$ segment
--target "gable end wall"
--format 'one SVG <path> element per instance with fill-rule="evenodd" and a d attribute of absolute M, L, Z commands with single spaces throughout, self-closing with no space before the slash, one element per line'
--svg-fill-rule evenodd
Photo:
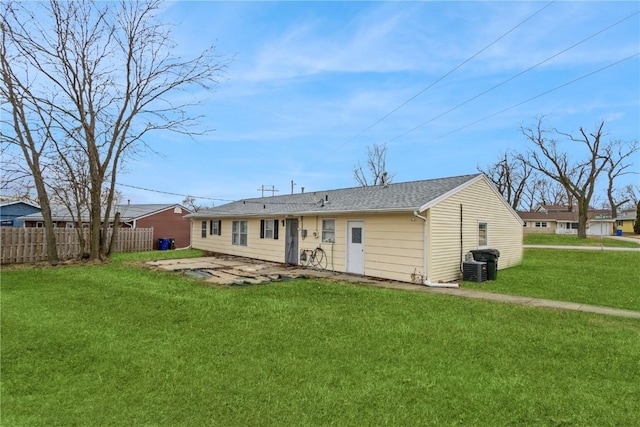
<path fill-rule="evenodd" d="M 520 263 L 523 255 L 523 226 L 513 213 L 496 195 L 492 188 L 482 179 L 434 206 L 428 211 L 429 231 L 429 253 L 428 260 L 429 280 L 434 282 L 459 280 L 461 276 L 460 268 L 461 248 L 460 206 L 462 206 L 462 261 L 470 250 L 480 249 L 479 244 L 478 224 L 482 221 L 488 224 L 488 248 L 499 250 L 498 268 L 503 269 Z"/>
<path fill-rule="evenodd" d="M 136 220 L 136 228 L 153 228 L 153 236 L 154 240 L 153 245 L 154 250 L 158 249 L 158 239 L 163 238 L 173 238 L 175 241 L 175 248 L 181 248 L 189 246 L 191 242 L 190 235 L 190 221 L 183 217 L 189 213 L 183 209 L 181 213 L 174 213 L 174 209 L 172 208 Z"/>

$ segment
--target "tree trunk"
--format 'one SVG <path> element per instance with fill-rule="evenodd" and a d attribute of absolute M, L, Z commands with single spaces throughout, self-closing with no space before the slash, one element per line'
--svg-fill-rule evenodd
<path fill-rule="evenodd" d="M 117 240 L 117 235 L 119 231 L 120 225 L 120 212 L 116 212 L 114 219 L 112 230 L 112 234 L 106 251 L 106 256 L 110 255 L 114 248 L 116 240 Z"/>
<path fill-rule="evenodd" d="M 588 207 L 589 209 L 588 201 L 586 204 L 584 199 L 581 199 L 578 205 L 578 239 L 585 239 L 587 236 L 586 231 L 587 227 L 588 215 Z"/>
<path fill-rule="evenodd" d="M 53 225 L 52 215 L 49 196 L 46 190 L 45 183 L 40 162 L 40 155 L 33 150 L 33 155 L 29 164 L 33 175 L 33 179 L 41 208 L 41 212 L 43 216 L 43 220 L 45 231 L 45 237 L 47 248 L 47 256 L 48 262 L 52 265 L 57 265 L 59 261 L 57 250 L 57 243 Z M 22 148 L 26 159 L 29 157 L 29 153 L 25 145 Z"/>
<path fill-rule="evenodd" d="M 101 236 L 101 214 L 100 210 L 101 206 L 99 194 L 96 196 L 94 187 L 93 189 L 92 187 L 91 194 L 90 231 L 90 260 L 96 260 L 100 258 L 100 250 L 102 237 Z"/>
<path fill-rule="evenodd" d="M 51 210 L 46 191 L 38 189 L 39 198 L 41 202 L 41 214 L 42 212 L 45 231 L 45 237 L 47 248 L 47 258 L 49 263 L 54 266 L 59 263 L 59 259 L 57 251 L 57 242 L 54 230 Z M 36 188 L 41 187 L 42 184 L 38 185 L 36 180 Z"/>

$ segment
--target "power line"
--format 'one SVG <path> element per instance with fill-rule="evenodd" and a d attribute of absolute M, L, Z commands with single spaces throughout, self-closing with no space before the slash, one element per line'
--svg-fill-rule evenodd
<path fill-rule="evenodd" d="M 633 13 L 602 29 L 564 49 L 538 63 L 522 71 L 470 98 L 414 127 L 404 132 L 387 142 L 393 142 L 410 133 L 434 121 L 484 95 L 511 81 L 549 61 L 563 54 L 579 45 L 616 26 L 636 15 L 640 14 L 640 10 Z"/>
<path fill-rule="evenodd" d="M 217 201 L 233 202 L 235 200 L 230 200 L 218 198 L 195 196 L 192 195 L 175 193 L 164 191 L 152 189 L 120 183 L 117 183 L 118 186 L 131 188 L 145 191 L 182 197 L 193 197 L 197 199 L 201 199 Z"/>
<path fill-rule="evenodd" d="M 383 116 L 351 138 L 342 144 L 339 148 L 347 144 L 360 136 L 381 122 L 431 88 L 466 64 L 489 48 L 498 42 L 521 26 L 555 2 L 555 0 L 552 0 L 544 6 L 525 19 L 493 41 L 443 75 L 413 96 L 388 113 Z"/>
<path fill-rule="evenodd" d="M 470 123 L 467 124 L 435 138 L 432 140 L 437 140 L 445 137 L 483 121 L 496 116 L 517 107 L 555 91 L 605 70 L 635 57 L 640 56 L 640 52 L 636 52 L 636 53 L 613 63 L 607 65 L 589 73 L 562 84 L 525 100 L 515 104 Z"/>
<path fill-rule="evenodd" d="M 250 200 L 242 199 L 234 200 L 218 198 L 196 196 L 185 194 L 176 193 L 130 185 L 126 184 L 118 183 L 116 185 L 145 191 L 183 197 L 192 197 L 196 199 L 201 199 L 228 202 L 241 202 L 244 204 L 252 204 L 273 205 L 302 205 L 309 206 L 319 204 L 315 201 L 311 202 L 296 203 L 292 202 L 278 202 L 259 200 Z M 302 194 L 306 194 L 310 197 L 314 197 L 314 193 L 300 193 Z M 273 191 L 270 189 L 265 189 L 265 191 Z M 275 197 L 276 196 L 272 196 L 268 198 Z"/>

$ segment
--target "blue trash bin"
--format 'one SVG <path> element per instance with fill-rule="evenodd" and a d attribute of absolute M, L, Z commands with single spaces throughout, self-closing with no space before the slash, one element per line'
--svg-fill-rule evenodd
<path fill-rule="evenodd" d="M 161 238 L 158 241 L 158 249 L 161 250 L 168 250 L 170 242 L 170 240 L 169 239 Z"/>
<path fill-rule="evenodd" d="M 618 236 L 622 236 L 622 231 L 621 229 L 617 229 L 616 231 L 616 235 Z"/>

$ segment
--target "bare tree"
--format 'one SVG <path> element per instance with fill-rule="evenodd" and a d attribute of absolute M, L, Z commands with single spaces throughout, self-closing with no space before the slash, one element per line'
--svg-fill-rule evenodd
<path fill-rule="evenodd" d="M 566 191 L 563 186 L 558 183 L 543 176 L 538 176 L 538 179 L 527 185 L 525 198 L 528 202 L 529 210 L 533 210 L 534 207 L 538 205 L 556 205 L 571 206 L 573 198 L 572 196 L 568 196 Z"/>
<path fill-rule="evenodd" d="M 354 167 L 353 172 L 355 180 L 359 183 L 360 186 L 374 186 L 382 184 L 387 184 L 391 182 L 394 175 L 389 173 L 386 169 L 386 164 L 387 148 L 386 144 L 380 144 L 374 143 L 373 146 L 368 147 L 367 152 L 367 159 L 364 169 L 359 161 Z"/>
<path fill-rule="evenodd" d="M 612 142 L 605 150 L 607 163 L 606 165 L 607 181 L 607 197 L 611 211 L 612 218 L 616 218 L 618 210 L 620 207 L 631 201 L 629 191 L 622 190 L 618 190 L 615 185 L 617 179 L 621 176 L 634 173 L 629 169 L 634 165 L 628 159 L 640 149 L 637 141 L 631 141 L 625 142 L 617 140 Z"/>
<path fill-rule="evenodd" d="M 170 38 L 170 28 L 159 21 L 157 11 L 161 4 L 159 0 L 111 3 L 87 0 L 71 2 L 52 0 L 48 3 L 3 2 L 1 27 L 2 33 L 1 63 L 2 69 L 3 124 L 11 124 L 12 134 L 2 134 L 2 140 L 19 148 L 31 173 L 42 209 L 45 225 L 51 235 L 52 226 L 45 170 L 52 165 L 66 168 L 69 175 L 76 173 L 78 164 L 83 165 L 88 173 L 88 209 L 90 221 L 90 259 L 99 259 L 108 253 L 107 230 L 113 220 L 116 179 L 123 164 L 135 151 L 149 148 L 144 138 L 151 132 L 166 130 L 188 135 L 207 132 L 199 126 L 201 117 L 189 115 L 189 108 L 196 104 L 197 96 L 177 97 L 179 93 L 199 89 L 210 90 L 222 76 L 228 60 L 218 56 L 212 46 L 193 59 L 183 60 L 174 54 L 175 47 Z M 61 159 L 67 152 L 82 155 L 80 162 L 64 163 Z M 55 251 L 55 242 L 47 237 L 48 247 Z M 51 251 L 49 260 L 55 260 L 55 254 Z"/>
<path fill-rule="evenodd" d="M 629 208 L 636 207 L 640 199 L 640 186 L 632 184 L 627 184 L 623 189 L 621 193 L 623 197 L 629 200 L 625 206 Z"/>
<path fill-rule="evenodd" d="M 489 178 L 513 209 L 517 210 L 522 208 L 523 198 L 526 194 L 528 189 L 534 185 L 537 181 L 534 171 L 528 163 L 524 161 L 512 152 L 505 152 L 498 162 L 489 166 L 485 171 L 478 166 L 478 171 L 483 173 Z"/>
<path fill-rule="evenodd" d="M 611 144 L 607 144 L 602 141 L 603 135 L 604 122 L 600 123 L 593 132 L 589 133 L 584 128 L 580 128 L 578 137 L 555 129 L 550 131 L 543 129 L 542 123 L 543 119 L 539 118 L 536 128 L 521 128 L 522 133 L 533 145 L 526 155 L 520 155 L 521 159 L 527 162 L 534 169 L 553 180 L 561 184 L 570 195 L 574 197 L 578 208 L 578 238 L 586 238 L 586 229 L 588 209 L 596 188 L 596 182 L 600 174 L 606 167 L 608 162 L 606 153 Z M 568 153 L 560 148 L 560 143 L 547 135 L 551 133 L 562 136 L 572 143 L 580 143 L 586 152 L 585 158 L 578 160 L 573 160 Z"/>
<path fill-rule="evenodd" d="M 4 152 L 8 145 L 14 145 L 18 147 L 28 170 L 32 174 L 33 184 L 36 190 L 45 228 L 45 238 L 47 249 L 47 256 L 50 263 L 54 265 L 59 261 L 48 194 L 46 190 L 44 176 L 47 154 L 51 141 L 51 136 L 47 129 L 51 124 L 48 114 L 51 108 L 33 109 L 30 102 L 37 99 L 30 89 L 28 77 L 19 77 L 12 67 L 19 62 L 19 54 L 12 57 L 8 55 L 7 48 L 8 43 L 6 15 L 10 10 L 10 4 L 6 2 L 0 26 L 0 35 L 2 42 L 0 46 L 0 68 L 2 75 L 1 95 L 3 99 L 2 110 L 6 107 L 11 108 L 6 120 L 3 114 L 2 121 L 4 130 L 0 135 Z M 31 125 L 32 121 L 42 123 L 42 125 Z M 22 70 L 23 75 L 27 70 Z"/>
<path fill-rule="evenodd" d="M 212 203 L 209 205 L 198 203 L 196 202 L 196 198 L 192 196 L 187 196 L 182 200 L 182 205 L 193 212 L 197 212 L 201 210 L 209 209 L 214 207 L 214 204 Z"/>

